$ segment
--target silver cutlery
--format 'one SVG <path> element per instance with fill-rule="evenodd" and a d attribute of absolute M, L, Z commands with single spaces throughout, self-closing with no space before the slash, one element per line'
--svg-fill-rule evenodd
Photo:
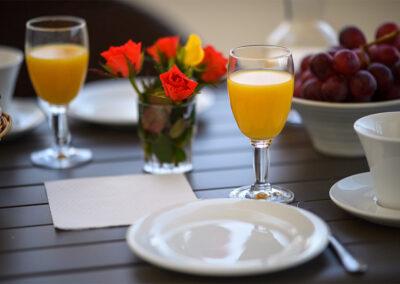
<path fill-rule="evenodd" d="M 333 250 L 335 254 L 339 259 L 346 272 L 354 274 L 359 273 L 359 274 L 364 273 L 366 272 L 368 268 L 367 264 L 361 262 L 354 257 L 332 234 L 328 237 L 329 241 L 329 247 Z M 296 207 L 300 208 L 301 201 L 297 202 Z"/>
<path fill-rule="evenodd" d="M 329 245 L 334 251 L 337 256 L 345 269 L 348 273 L 362 273 L 366 272 L 367 268 L 367 264 L 361 262 L 351 255 L 351 254 L 333 235 L 329 235 Z"/>

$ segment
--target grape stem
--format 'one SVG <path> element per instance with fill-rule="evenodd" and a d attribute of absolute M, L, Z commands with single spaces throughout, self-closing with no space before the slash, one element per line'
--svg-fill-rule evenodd
<path fill-rule="evenodd" d="M 398 31 L 394 31 L 375 40 L 362 46 L 362 49 L 366 52 L 368 53 L 368 47 L 369 47 L 375 44 L 379 44 L 389 40 L 393 39 L 398 35 L 400 35 L 400 30 L 396 30 Z"/>

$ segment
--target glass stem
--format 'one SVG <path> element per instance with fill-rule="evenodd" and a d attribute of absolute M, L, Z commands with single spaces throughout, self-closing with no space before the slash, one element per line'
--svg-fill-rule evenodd
<path fill-rule="evenodd" d="M 269 147 L 272 141 L 273 140 L 264 140 L 262 141 L 251 141 L 254 151 L 254 158 L 253 165 L 255 173 L 256 180 L 252 187 L 251 186 L 251 191 L 267 190 L 271 187 L 268 179 L 270 159 L 269 158 Z"/>
<path fill-rule="evenodd" d="M 67 110 L 67 106 L 58 106 L 50 105 L 50 113 L 49 122 L 50 126 L 53 136 L 53 147 L 57 154 L 59 158 L 65 157 L 65 152 L 69 147 L 71 140 L 71 135 L 68 127 L 67 114 L 66 115 Z"/>

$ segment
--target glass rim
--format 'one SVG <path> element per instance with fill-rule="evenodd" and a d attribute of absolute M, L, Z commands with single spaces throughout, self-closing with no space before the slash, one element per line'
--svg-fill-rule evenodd
<path fill-rule="evenodd" d="M 272 59 L 287 58 L 293 55 L 290 49 L 284 46 L 278 45 L 258 44 L 250 44 L 248 45 L 244 45 L 240 46 L 230 49 L 229 54 L 229 56 L 235 58 L 235 59 L 248 60 L 259 60 Z M 274 56 L 263 58 L 255 58 L 243 56 L 240 56 L 236 54 L 235 53 L 236 50 L 247 48 L 255 48 L 257 47 L 261 48 L 280 49 L 286 52 L 285 53 L 285 54 Z"/>
<path fill-rule="evenodd" d="M 53 15 L 49 16 L 44 16 L 33 18 L 27 21 L 26 26 L 27 29 L 35 31 L 50 32 L 60 32 L 67 31 L 84 28 L 86 25 L 86 21 L 82 18 L 74 16 L 62 15 Z M 75 24 L 71 25 L 73 26 L 59 27 L 39 27 L 34 25 L 38 23 L 45 21 L 69 21 Z"/>

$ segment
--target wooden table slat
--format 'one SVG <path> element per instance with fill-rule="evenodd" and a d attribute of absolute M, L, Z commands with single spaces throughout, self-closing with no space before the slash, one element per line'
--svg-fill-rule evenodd
<path fill-rule="evenodd" d="M 75 144 L 84 147 L 88 147 L 93 151 L 94 157 L 93 162 L 112 160 L 142 159 L 142 150 L 138 142 L 135 131 L 127 133 L 125 132 L 122 133 L 124 137 L 122 139 L 116 132 L 108 135 L 104 134 L 99 137 L 91 137 L 87 143 L 80 141 L 75 141 Z M 194 142 L 193 149 L 193 154 L 222 153 L 220 152 L 246 151 L 251 154 L 251 147 L 248 139 L 236 133 L 230 136 L 223 133 L 219 137 L 215 135 L 198 135 Z M 31 152 L 42 149 L 50 144 L 50 140 L 43 145 L 43 141 L 36 145 L 32 144 L 28 149 L 25 144 L 13 145 L 3 144 L 10 147 L 10 151 L 1 152 L 0 166 L 0 170 L 15 167 L 33 167 L 30 158 Z M 303 147 L 308 141 L 308 137 L 304 132 L 296 131 L 284 131 L 283 136 L 278 137 L 274 143 L 272 149 L 288 148 L 293 149 L 297 147 Z M 94 145 L 89 143 L 96 138 L 99 142 Z"/>
<path fill-rule="evenodd" d="M 8 256 L 0 255 L 0 261 L 8 260 L 6 264 L 0 268 L 0 277 L 9 277 L 15 274 L 22 276 L 31 276 L 49 273 L 59 273 L 68 272 L 67 279 L 79 282 L 96 280 L 95 275 L 111 265 L 113 269 L 119 266 L 125 266 L 129 267 L 142 262 L 130 253 L 125 242 L 118 242 L 106 244 L 85 246 L 70 248 L 48 249 L 18 253 L 14 253 Z M 391 243 L 374 243 L 358 245 L 348 245 L 348 249 L 359 256 L 364 261 L 371 264 L 367 274 L 359 276 L 352 276 L 345 273 L 330 249 L 325 250 L 323 254 L 312 261 L 301 266 L 282 273 L 277 273 L 253 278 L 256 282 L 261 281 L 285 283 L 285 282 L 308 283 L 312 281 L 337 281 L 347 279 L 353 283 L 358 280 L 375 281 L 400 281 L 400 274 L 396 276 L 390 273 L 398 268 L 398 260 L 400 256 L 400 245 Z M 168 277 L 169 272 L 158 270 L 164 277 L 156 278 L 148 274 L 142 275 L 153 283 L 169 283 L 163 281 L 175 279 L 173 283 L 198 283 L 202 281 L 208 282 L 216 278 L 198 278 L 174 273 Z M 74 279 L 74 270 L 93 269 L 99 269 L 87 278 L 79 278 L 86 273 L 77 273 Z M 244 280 L 240 278 L 226 278 L 221 280 L 230 283 Z M 133 281 L 143 281 L 143 279 L 129 278 Z M 47 278 L 56 281 L 57 276 Z M 39 263 L 36 259 L 43 259 Z M 115 283 L 125 283 L 117 281 Z M 63 283 L 58 281 L 56 283 Z"/>

